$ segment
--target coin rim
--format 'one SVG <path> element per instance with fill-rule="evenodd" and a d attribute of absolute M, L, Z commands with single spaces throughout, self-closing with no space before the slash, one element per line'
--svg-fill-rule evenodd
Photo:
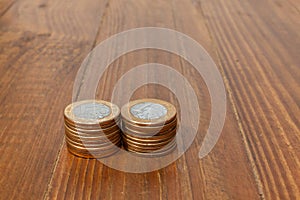
<path fill-rule="evenodd" d="M 126 132 L 135 137 L 146 138 L 147 138 L 155 136 L 164 135 L 176 128 L 178 127 L 176 122 L 176 125 L 175 122 L 172 126 L 168 126 L 165 128 L 157 132 L 147 132 L 139 131 L 132 129 L 125 124 L 122 127 L 122 132 Z"/>
<path fill-rule="evenodd" d="M 91 152 L 104 151 L 104 152 L 114 148 L 119 148 L 119 146 L 118 145 L 122 143 L 122 142 L 121 138 L 116 144 L 111 144 L 104 147 L 98 148 L 85 147 L 81 147 L 68 143 L 70 142 L 65 140 L 66 144 L 67 144 L 74 149 L 76 149 L 78 151 L 86 151 Z"/>
<path fill-rule="evenodd" d="M 65 119 L 66 117 L 68 121 L 72 122 L 76 125 L 81 125 L 85 126 L 92 125 L 102 125 L 109 124 L 120 115 L 120 110 L 118 106 L 110 102 L 109 102 L 102 100 L 84 100 L 82 101 L 74 102 L 70 104 L 65 108 L 64 113 Z M 111 111 L 109 115 L 103 118 L 99 119 L 88 119 L 80 118 L 76 117 L 73 113 L 73 109 L 77 106 L 82 105 L 80 104 L 85 104 L 88 103 L 96 103 L 103 104 L 109 107 Z"/>
<path fill-rule="evenodd" d="M 116 148 L 115 151 L 109 152 L 108 154 L 104 155 L 99 155 L 98 153 L 98 157 L 96 153 L 95 155 L 97 156 L 94 156 L 94 154 L 91 154 L 87 152 L 88 153 L 82 153 L 78 152 L 75 150 L 68 148 L 67 148 L 69 152 L 73 155 L 77 157 L 89 159 L 95 159 L 100 158 L 98 159 L 108 157 L 113 155 L 119 151 L 120 151 L 121 148 Z"/>
<path fill-rule="evenodd" d="M 124 134 L 124 136 L 129 138 L 133 140 L 140 141 L 151 142 L 149 143 L 159 140 L 164 140 L 168 138 L 175 137 L 176 137 L 177 129 L 177 127 L 175 127 L 173 128 L 167 132 L 166 132 L 162 135 L 154 135 L 150 137 L 143 137 L 137 136 L 131 133 L 126 130 L 122 131 L 122 137 Z"/>
<path fill-rule="evenodd" d="M 66 129 L 73 134 L 78 135 L 85 135 L 90 136 L 102 134 L 106 135 L 110 135 L 109 134 L 118 130 L 121 130 L 119 125 L 117 124 L 112 125 L 112 126 L 105 129 L 89 130 L 79 129 L 75 129 L 70 127 L 66 124 L 64 125 L 65 129 Z"/>
<path fill-rule="evenodd" d="M 71 138 L 67 136 L 66 135 L 65 140 L 73 144 L 74 145 L 81 147 L 99 148 L 100 148 L 110 145 L 111 143 L 115 144 L 119 142 L 119 140 L 122 140 L 121 136 L 117 137 L 113 137 L 110 141 L 109 139 L 106 141 L 101 142 L 96 140 L 96 141 L 93 140 L 89 142 L 87 141 L 84 142 L 80 141 L 81 142 L 71 139 L 73 138 Z M 96 143 L 97 142 L 99 143 Z"/>
<path fill-rule="evenodd" d="M 122 133 L 121 130 L 117 130 L 109 134 L 108 134 L 97 136 L 92 135 L 92 136 L 87 135 L 83 135 L 73 134 L 69 132 L 67 131 L 69 130 L 65 130 L 65 135 L 69 137 L 69 135 L 72 139 L 80 141 L 98 140 L 105 140 L 113 138 L 117 136 L 121 136 Z"/>
<path fill-rule="evenodd" d="M 164 125 L 158 126 L 139 126 L 126 121 L 122 121 L 122 129 L 126 129 L 136 134 L 137 135 L 141 135 L 150 136 L 162 133 L 167 131 L 178 125 L 178 121 L 176 117 L 173 120 L 168 123 Z"/>
<path fill-rule="evenodd" d="M 110 127 L 111 126 L 115 124 L 119 124 L 121 121 L 121 119 L 120 114 L 118 117 L 111 121 L 103 124 L 104 123 L 100 124 L 99 123 L 95 124 L 79 124 L 69 120 L 68 118 L 64 116 L 65 125 L 66 124 L 68 124 L 68 126 L 74 129 L 81 129 L 89 131 L 105 129 Z"/>
<path fill-rule="evenodd" d="M 121 109 L 121 114 L 122 118 L 129 122 L 133 123 L 139 126 L 155 126 L 162 125 L 166 124 L 171 121 L 175 118 L 177 113 L 174 105 L 168 102 L 163 100 L 150 98 L 145 98 L 147 99 L 140 99 L 128 102 L 128 103 L 124 105 Z M 130 111 L 131 107 L 139 103 L 145 103 L 143 102 L 148 102 L 161 104 L 167 108 L 167 114 L 164 116 L 156 119 L 150 120 L 141 119 L 136 117 L 132 115 Z"/>
<path fill-rule="evenodd" d="M 153 149 L 161 147 L 159 148 L 161 148 L 167 145 L 171 142 L 172 142 L 174 138 L 168 138 L 168 139 L 163 141 L 159 141 L 156 143 L 144 143 L 133 141 L 129 139 L 126 138 L 125 140 L 123 137 L 123 144 L 125 144 L 137 147 L 143 149 Z"/>
<path fill-rule="evenodd" d="M 137 151 L 134 149 L 129 148 L 129 149 L 125 147 L 124 147 L 126 151 L 127 151 L 134 154 L 135 155 L 145 157 L 159 157 L 164 156 L 171 153 L 172 152 L 176 149 L 177 149 L 177 144 L 175 141 L 171 146 L 163 151 L 154 151 L 150 153 L 148 152 L 141 152 Z"/>

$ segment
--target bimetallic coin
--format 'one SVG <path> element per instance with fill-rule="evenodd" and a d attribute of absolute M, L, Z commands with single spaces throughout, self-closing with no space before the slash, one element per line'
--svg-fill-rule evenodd
<path fill-rule="evenodd" d="M 91 100 L 87 100 L 83 101 L 77 102 L 68 105 L 64 111 L 65 131 L 65 139 L 69 152 L 77 156 L 88 158 L 102 158 L 113 154 L 120 150 L 120 146 L 122 145 L 122 141 L 121 130 L 119 126 L 120 120 L 120 109 L 115 105 L 105 101 Z"/>
<path fill-rule="evenodd" d="M 163 117 L 167 114 L 167 108 L 164 106 L 160 104 L 151 102 L 142 102 L 134 105 L 130 108 L 130 112 L 134 117 L 145 120 L 150 120 L 157 119 Z"/>
<path fill-rule="evenodd" d="M 108 116 L 111 112 L 111 111 L 110 107 L 101 103 L 95 102 L 85 102 L 87 103 L 80 104 L 74 107 L 73 109 L 73 113 L 76 118 L 89 119 L 93 119 L 98 120 L 96 119 L 101 119 Z"/>
<path fill-rule="evenodd" d="M 104 101 L 100 100 L 86 100 L 84 101 L 76 102 L 69 105 L 65 108 L 64 115 L 66 119 L 70 122 L 73 122 L 73 124 L 78 125 L 88 126 L 89 125 L 102 125 L 109 124 L 120 115 L 120 109 L 115 105 L 109 102 Z"/>
<path fill-rule="evenodd" d="M 173 151 L 176 147 L 177 115 L 175 107 L 171 104 L 167 102 L 161 100 L 153 99 L 141 99 L 129 103 L 122 107 L 121 111 L 122 123 L 122 135 L 123 145 L 126 150 L 133 153 L 138 156 L 151 157 L 162 156 L 167 154 Z"/>
<path fill-rule="evenodd" d="M 139 126 L 157 126 L 166 124 L 173 120 L 176 116 L 176 108 L 171 104 L 165 101 L 156 99 L 139 99 L 141 100 L 137 100 L 130 102 L 122 107 L 121 112 L 122 118 L 126 121 Z"/>

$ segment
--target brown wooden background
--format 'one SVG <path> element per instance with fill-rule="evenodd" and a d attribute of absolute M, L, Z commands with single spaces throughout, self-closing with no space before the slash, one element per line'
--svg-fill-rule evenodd
<path fill-rule="evenodd" d="M 126 0 L 0 0 L 0 189 L 0 199 L 158 199 L 300 199 L 300 86 L 300 1 L 294 0 Z M 196 90 L 200 104 L 201 116 L 199 134 L 189 150 L 176 162 L 161 170 L 143 174 L 132 174 L 120 172 L 109 168 L 96 161 L 77 158 L 68 153 L 64 141 L 63 117 L 62 113 L 65 106 L 71 102 L 72 88 L 76 73 L 85 56 L 95 45 L 114 34 L 131 28 L 153 26 L 170 28 L 180 31 L 192 37 L 204 46 L 217 64 L 221 72 L 226 86 L 228 102 L 226 123 L 219 141 L 211 153 L 202 160 L 198 160 L 198 151 L 209 122 L 210 111 L 209 97 L 204 81 L 187 62 L 172 54 L 153 50 L 143 50 L 127 54 L 112 64 L 99 84 L 97 97 L 109 101 L 113 86 L 121 75 L 136 65 L 148 62 L 157 62 L 171 66 L 187 77 Z M 139 89 L 132 98 L 153 97 L 168 100 L 178 106 L 176 97 L 165 88 L 155 85 L 149 85 Z"/>

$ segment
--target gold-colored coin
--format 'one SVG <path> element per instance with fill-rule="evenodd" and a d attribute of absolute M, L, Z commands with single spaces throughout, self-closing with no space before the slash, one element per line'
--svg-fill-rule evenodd
<path fill-rule="evenodd" d="M 72 144 L 77 146 L 85 148 L 85 147 L 100 148 L 104 146 L 106 146 L 112 143 L 115 144 L 116 144 L 121 140 L 121 136 L 116 137 L 110 140 L 106 139 L 108 140 L 105 142 L 101 141 L 101 142 L 97 140 L 87 141 L 80 141 L 72 140 L 74 139 L 67 137 L 69 136 L 66 136 L 65 140 Z"/>
<path fill-rule="evenodd" d="M 177 147 L 177 146 L 176 142 L 173 142 L 166 146 L 161 149 L 153 151 L 151 150 L 147 150 L 136 148 L 129 146 L 124 146 L 127 151 L 134 153 L 134 155 L 136 155 L 144 157 L 158 157 L 166 155 L 170 153 L 176 149 Z"/>
<path fill-rule="evenodd" d="M 65 124 L 72 129 L 77 130 L 93 131 L 102 130 L 110 127 L 116 125 L 114 124 L 119 124 L 121 120 L 120 121 L 120 116 L 115 119 L 110 121 L 105 124 L 93 124 L 95 125 L 87 124 L 85 125 L 81 124 L 77 124 L 71 121 L 65 117 L 64 116 L 65 122 Z"/>
<path fill-rule="evenodd" d="M 67 140 L 66 139 L 66 144 L 74 150 L 76 150 L 80 152 L 96 152 L 98 153 L 108 151 L 111 149 L 115 148 L 119 148 L 118 147 L 121 142 L 121 138 L 116 144 L 108 144 L 108 145 L 97 148 L 98 147 L 84 147 L 78 146 L 72 143 L 71 143 Z"/>
<path fill-rule="evenodd" d="M 163 135 L 155 135 L 151 137 L 137 137 L 131 133 L 130 133 L 126 131 L 123 132 L 122 136 L 135 141 L 139 142 L 154 143 L 152 142 L 163 141 L 168 140 L 170 138 L 174 138 L 176 135 L 176 127 L 174 128 L 165 134 Z"/>
<path fill-rule="evenodd" d="M 113 154 L 120 150 L 122 143 L 121 131 L 119 126 L 120 120 L 120 109 L 115 105 L 111 103 L 105 101 L 97 100 L 87 100 L 83 101 L 77 102 L 68 105 L 64 111 L 65 127 L 65 139 L 69 152 L 77 156 L 88 158 L 100 158 L 108 156 Z"/>
<path fill-rule="evenodd" d="M 151 134 L 144 134 L 140 132 L 133 130 L 125 126 L 124 126 L 122 130 L 123 130 L 122 132 L 127 135 L 129 135 L 133 137 L 140 138 L 146 138 L 144 139 L 151 138 L 157 138 L 157 139 L 165 137 L 171 133 L 169 132 L 174 132 L 175 129 L 175 135 L 176 133 L 177 126 L 171 127 L 170 129 L 166 130 L 163 132 L 159 132 L 157 133 L 155 132 Z M 160 136 L 162 137 L 159 137 Z"/>
<path fill-rule="evenodd" d="M 118 124 L 116 124 L 112 126 L 105 129 L 97 130 L 91 130 L 77 129 L 73 129 L 69 127 L 69 126 L 65 124 L 65 130 L 66 130 L 71 133 L 75 135 L 90 136 L 110 135 L 113 131 L 114 132 L 121 129 L 120 128 Z"/>
<path fill-rule="evenodd" d="M 114 123 L 118 118 L 120 114 L 120 109 L 116 105 L 109 102 L 104 101 L 100 100 L 85 100 L 83 101 L 75 102 L 67 106 L 64 111 L 65 120 L 68 124 L 72 124 L 76 126 L 85 127 L 98 127 L 99 125 L 104 128 L 106 124 L 107 125 Z"/>
<path fill-rule="evenodd" d="M 125 123 L 129 123 L 134 124 L 138 126 L 160 126 L 166 124 L 167 124 L 176 118 L 176 109 L 172 104 L 162 100 L 154 99 L 142 99 L 138 100 L 132 101 L 123 106 L 121 110 L 121 115 L 124 122 Z"/>
<path fill-rule="evenodd" d="M 119 130 L 109 135 L 105 136 L 93 137 L 86 137 L 79 135 L 75 135 L 69 134 L 66 130 L 66 137 L 67 137 L 71 140 L 75 142 L 80 142 L 89 144 L 89 143 L 93 144 L 94 143 L 106 143 L 115 139 L 121 137 L 121 132 Z"/>
<path fill-rule="evenodd" d="M 123 123 L 123 129 L 127 129 L 128 130 L 136 135 L 145 136 L 150 135 L 156 135 L 163 134 L 163 133 L 168 131 L 172 129 L 177 126 L 177 120 L 175 117 L 175 119 L 167 124 L 166 124 L 162 126 L 152 127 L 154 126 L 138 126 L 130 123 L 124 122 Z"/>
<path fill-rule="evenodd" d="M 135 142 L 129 141 L 126 139 L 124 139 L 128 141 L 124 142 L 124 145 L 130 146 L 136 148 L 143 150 L 156 150 L 161 149 L 169 144 L 175 140 L 172 137 L 171 139 L 166 141 L 155 144 L 151 143 L 152 144 L 143 144 Z"/>
<path fill-rule="evenodd" d="M 167 144 L 174 139 L 173 137 L 165 139 L 166 140 L 159 140 L 150 142 L 144 141 L 139 141 L 133 140 L 124 136 L 123 138 L 123 142 L 126 143 L 128 143 L 140 146 L 141 147 L 146 147 L 144 148 L 148 147 L 163 146 Z"/>
<path fill-rule="evenodd" d="M 89 151 L 87 152 L 80 152 L 76 150 L 72 149 L 72 147 L 69 147 L 67 143 L 68 149 L 68 151 L 74 155 L 79 157 L 86 158 L 102 158 L 110 156 L 116 153 L 121 149 L 119 148 L 118 147 L 111 150 L 107 152 L 95 153 L 94 151 L 92 155 Z"/>
<path fill-rule="evenodd" d="M 126 150 L 131 152 L 136 153 L 141 156 L 160 156 L 168 154 L 176 148 L 177 115 L 175 107 L 171 104 L 167 102 L 161 100 L 155 99 L 141 99 L 129 103 L 122 107 L 121 111 L 122 121 L 122 131 L 123 145 Z"/>

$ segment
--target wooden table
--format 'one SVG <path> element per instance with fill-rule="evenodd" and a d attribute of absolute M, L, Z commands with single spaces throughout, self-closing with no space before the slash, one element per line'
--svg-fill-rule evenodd
<path fill-rule="evenodd" d="M 0 139 L 0 199 L 173 199 L 300 199 L 300 59 L 300 2 L 296 0 L 244 0 L 228 0 L 224 1 L 210 0 L 174 0 L 170 1 L 154 0 L 129 0 L 125 1 L 113 0 L 51 0 L 1 0 L 0 5 Z M 218 143 L 210 154 L 202 159 L 198 159 L 198 153 L 209 122 L 211 105 L 209 95 L 203 79 L 188 62 L 173 54 L 156 50 L 142 50 L 129 53 L 116 60 L 109 68 L 99 83 L 97 98 L 110 101 L 113 86 L 123 74 L 137 65 L 150 62 L 156 62 L 171 66 L 189 79 L 198 96 L 201 115 L 199 130 L 194 143 L 180 159 L 165 168 L 153 172 L 141 174 L 125 173 L 107 167 L 97 161 L 78 158 L 68 153 L 64 140 L 63 110 L 72 100 L 72 90 L 77 71 L 86 55 L 99 43 L 116 33 L 133 28 L 151 26 L 170 28 L 185 33 L 200 43 L 209 52 L 221 72 L 227 93 L 227 113 L 225 125 Z M 178 106 L 175 96 L 166 88 L 156 85 L 148 85 L 137 90 L 131 98 L 152 97 L 168 100 Z"/>

